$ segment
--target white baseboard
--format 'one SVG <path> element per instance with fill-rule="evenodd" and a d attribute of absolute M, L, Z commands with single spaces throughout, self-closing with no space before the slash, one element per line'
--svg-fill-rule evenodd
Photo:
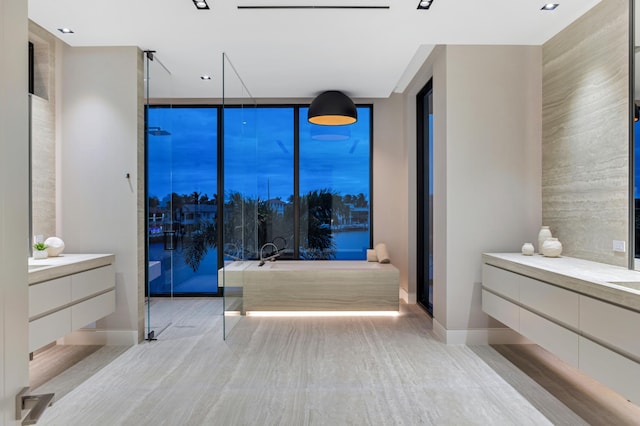
<path fill-rule="evenodd" d="M 399 296 L 402 301 L 407 304 L 416 304 L 417 302 L 417 298 L 415 293 L 408 293 L 408 291 L 400 287 L 399 292 Z"/>
<path fill-rule="evenodd" d="M 400 300 L 407 304 L 409 303 L 408 300 L 408 293 L 405 289 L 401 288 L 399 290 L 399 294 Z"/>
<path fill-rule="evenodd" d="M 84 329 L 75 331 L 58 340 L 59 343 L 69 345 L 99 345 L 122 346 L 132 346 L 138 344 L 138 333 L 134 330 L 106 330 Z"/>
<path fill-rule="evenodd" d="M 456 345 L 454 344 L 477 345 L 504 344 L 531 344 L 532 342 L 513 330 L 508 328 L 475 329 L 469 330 L 448 330 L 441 325 L 435 318 L 433 321 L 433 331 L 440 340 L 447 344 Z"/>

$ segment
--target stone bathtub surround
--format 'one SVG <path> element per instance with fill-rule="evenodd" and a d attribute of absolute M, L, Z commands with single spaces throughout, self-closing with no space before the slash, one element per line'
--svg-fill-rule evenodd
<path fill-rule="evenodd" d="M 236 261 L 219 270 L 219 282 L 226 287 L 242 287 L 243 311 L 399 311 L 399 271 L 394 265 L 359 261 L 285 261 L 267 262 L 261 267 L 257 261 Z"/>
<path fill-rule="evenodd" d="M 549 258 L 538 255 L 532 256 L 524 256 L 519 253 L 484 253 L 483 258 L 483 263 L 524 275 L 546 282 L 636 311 L 640 313 L 640 272 L 616 266 L 579 259 L 569 257 Z"/>

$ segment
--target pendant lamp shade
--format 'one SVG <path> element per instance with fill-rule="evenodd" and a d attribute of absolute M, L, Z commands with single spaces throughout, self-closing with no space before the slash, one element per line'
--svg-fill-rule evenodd
<path fill-rule="evenodd" d="M 357 120 L 357 110 L 355 105 L 351 99 L 340 91 L 325 91 L 314 99 L 311 103 L 308 110 L 308 121 L 313 124 L 334 126 L 339 125 L 346 125 L 355 123 Z"/>

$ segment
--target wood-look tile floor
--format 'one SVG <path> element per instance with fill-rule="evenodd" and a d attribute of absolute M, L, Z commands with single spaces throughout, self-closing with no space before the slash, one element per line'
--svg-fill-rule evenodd
<path fill-rule="evenodd" d="M 222 340 L 222 302 L 218 299 L 197 301 L 189 308 L 185 302 L 180 310 L 189 314 L 174 316 L 157 341 L 135 345 L 104 365 L 48 409 L 39 423 L 43 425 L 348 425 L 464 425 L 622 424 L 640 418 L 638 407 L 611 393 L 616 401 L 592 399 L 586 403 L 591 409 L 581 411 L 570 408 L 571 400 L 544 388 L 568 386 L 565 392 L 580 401 L 584 392 L 598 393 L 601 388 L 595 381 L 596 391 L 557 382 L 553 371 L 544 371 L 540 364 L 557 362 L 509 347 L 444 345 L 432 334 L 430 318 L 417 307 L 403 305 L 400 317 L 296 318 L 244 318 L 236 324 L 226 341 Z M 608 412 L 602 415 L 597 404 L 604 404 Z M 74 366 L 64 373 L 72 375 Z M 514 361 L 508 361 L 499 351 Z"/>

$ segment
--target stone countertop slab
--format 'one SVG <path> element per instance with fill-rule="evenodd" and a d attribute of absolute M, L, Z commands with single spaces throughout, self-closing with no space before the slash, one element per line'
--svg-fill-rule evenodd
<path fill-rule="evenodd" d="M 111 254 L 63 254 L 56 257 L 50 257 L 43 259 L 38 259 L 28 258 L 28 265 L 29 269 L 28 276 L 28 283 L 30 285 L 93 269 L 115 263 L 115 255 Z"/>
<path fill-rule="evenodd" d="M 616 266 L 568 257 L 549 258 L 540 255 L 526 256 L 519 253 L 483 253 L 483 259 L 484 263 L 542 281 L 633 310 L 640 312 L 640 272 Z"/>
<path fill-rule="evenodd" d="M 293 271 L 300 272 L 314 272 L 331 270 L 342 271 L 397 271 L 396 267 L 389 263 L 383 264 L 376 262 L 369 262 L 362 260 L 312 260 L 308 261 L 304 260 L 278 260 L 274 262 L 267 261 L 261 266 L 259 261 L 248 261 L 245 270 L 252 271 L 289 272 Z"/>

